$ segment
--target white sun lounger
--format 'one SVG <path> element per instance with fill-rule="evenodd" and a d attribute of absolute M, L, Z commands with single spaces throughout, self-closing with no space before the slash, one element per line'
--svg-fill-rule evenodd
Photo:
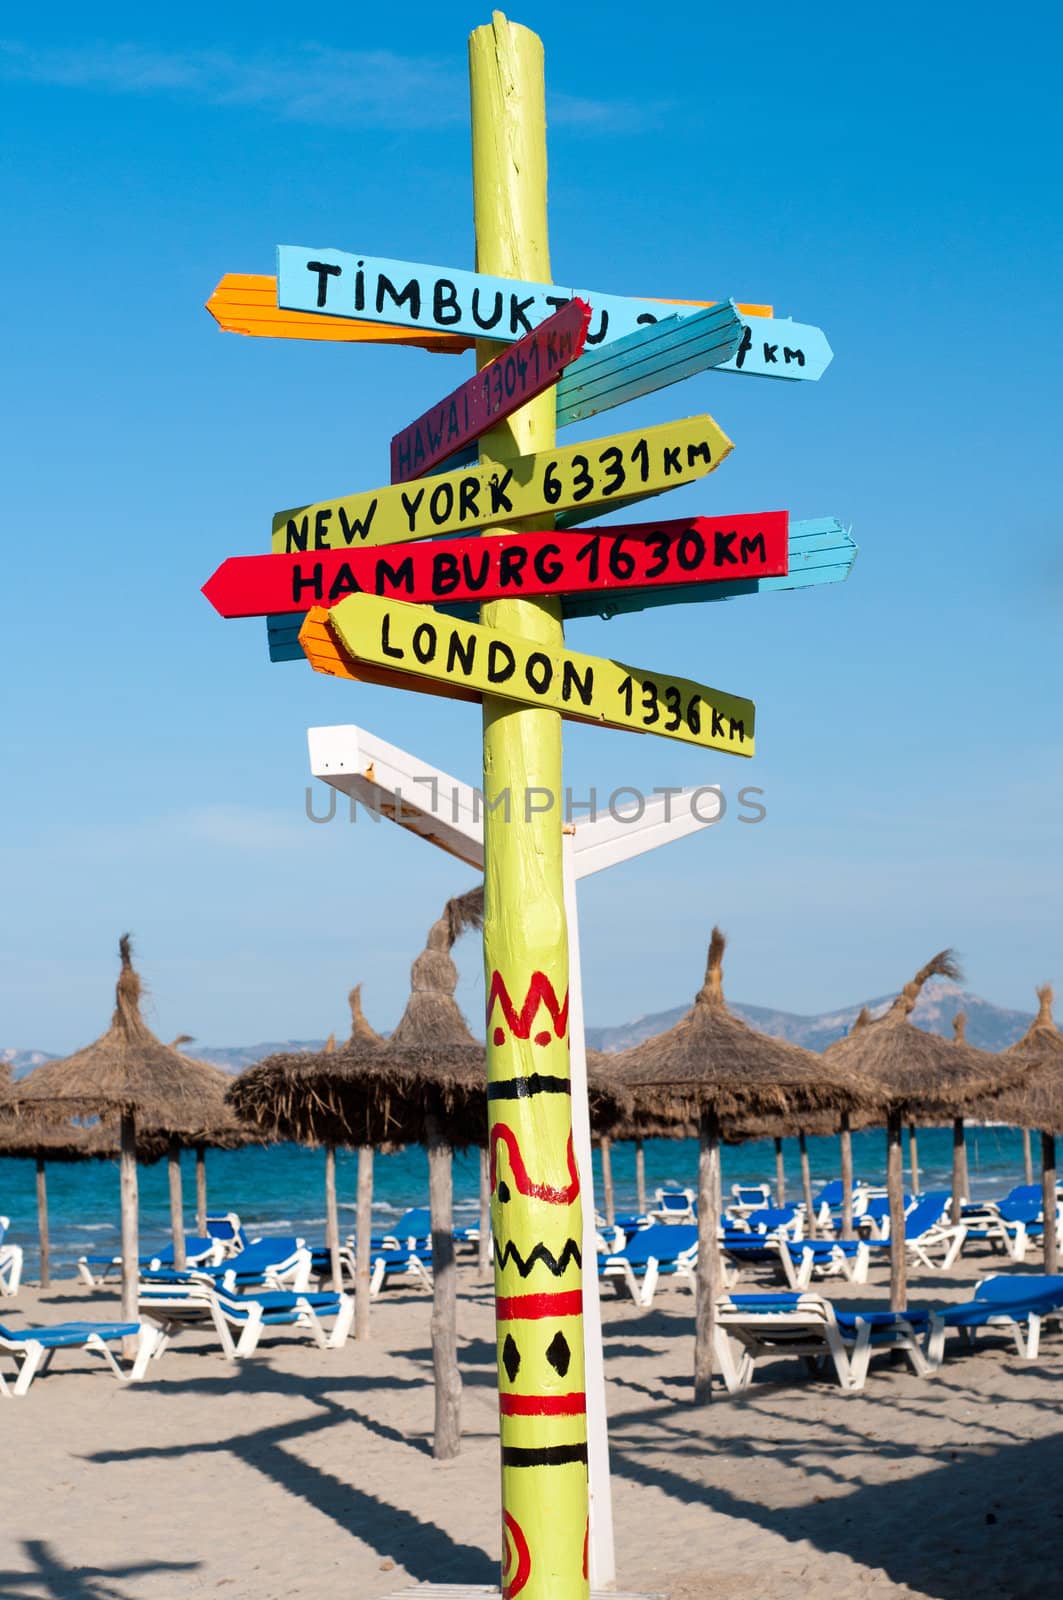
<path fill-rule="evenodd" d="M 22 1247 L 16 1244 L 9 1244 L 5 1242 L 6 1231 L 10 1225 L 9 1217 L 0 1216 L 0 1296 L 10 1297 L 16 1295 L 20 1286 L 24 1260 Z"/>
<path fill-rule="evenodd" d="M 933 1369 L 923 1347 L 930 1325 L 930 1313 L 920 1308 L 901 1313 L 864 1308 L 840 1309 L 819 1295 L 806 1293 L 732 1294 L 718 1301 L 714 1345 L 719 1368 L 729 1393 L 738 1393 L 750 1387 L 756 1366 L 795 1355 L 812 1364 L 831 1361 L 843 1392 L 856 1393 L 864 1387 L 872 1354 L 883 1348 L 902 1349 L 916 1375 L 924 1376 Z"/>
<path fill-rule="evenodd" d="M 237 1295 L 203 1281 L 167 1282 L 148 1280 L 139 1285 L 139 1305 L 158 1322 L 163 1333 L 155 1353 L 159 1355 L 176 1332 L 185 1327 L 213 1327 L 225 1356 L 232 1361 L 253 1354 L 265 1329 L 273 1327 L 295 1327 L 307 1333 L 320 1348 L 338 1348 L 346 1341 L 353 1320 L 354 1300 L 344 1293 L 258 1289 L 254 1294 Z M 334 1317 L 332 1329 L 327 1333 L 322 1318 Z"/>

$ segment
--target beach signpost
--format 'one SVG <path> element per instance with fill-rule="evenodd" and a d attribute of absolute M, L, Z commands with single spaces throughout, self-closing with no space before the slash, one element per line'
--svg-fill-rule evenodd
<path fill-rule="evenodd" d="M 753 702 L 685 678 L 567 649 L 562 620 L 571 605 L 621 610 L 844 577 L 855 548 L 832 518 L 811 526 L 797 546 L 809 570 L 790 583 L 795 530 L 784 513 L 571 530 L 591 517 L 706 478 L 733 448 L 713 417 L 704 414 L 559 448 L 555 430 L 707 369 L 795 380 L 818 379 L 832 357 L 821 330 L 774 317 L 771 308 L 635 300 L 554 286 L 548 248 L 543 50 L 538 37 L 498 13 L 469 37 L 476 272 L 436 268 L 344 251 L 281 247 L 275 306 L 248 280 L 230 294 L 227 324 L 215 293 L 210 308 L 223 324 L 266 336 L 340 338 L 476 349 L 477 373 L 393 437 L 389 486 L 302 505 L 273 517 L 272 555 L 225 563 L 204 588 L 224 615 L 292 615 L 302 652 L 319 672 L 481 704 L 487 1088 L 501 1454 L 502 1600 L 586 1600 L 590 1581 L 612 1581 L 611 1522 L 591 1522 L 583 1308 L 598 1296 L 594 1261 L 586 1261 L 582 1187 L 592 1175 L 576 1158 L 572 1127 L 585 1125 L 585 1101 L 574 1116 L 568 914 L 574 911 L 573 878 L 563 865 L 561 730 L 564 719 L 655 734 L 742 757 L 754 753 Z"/>

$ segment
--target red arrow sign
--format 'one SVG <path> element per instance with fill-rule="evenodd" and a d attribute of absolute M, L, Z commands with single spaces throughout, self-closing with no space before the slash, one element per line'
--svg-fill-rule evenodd
<path fill-rule="evenodd" d="M 779 512 L 566 530 L 428 540 L 402 546 L 234 557 L 223 562 L 202 589 L 221 616 L 238 617 L 307 612 L 314 605 L 332 605 L 356 592 L 415 602 L 442 603 L 549 594 L 571 594 L 710 583 L 729 579 L 785 576 L 788 571 L 788 512 Z"/>
<path fill-rule="evenodd" d="M 566 304 L 518 342 L 509 346 L 475 375 L 398 434 L 391 441 L 391 480 L 394 485 L 423 475 L 472 442 L 505 417 L 558 381 L 561 371 L 582 354 L 591 316 L 591 307 L 578 297 Z"/>

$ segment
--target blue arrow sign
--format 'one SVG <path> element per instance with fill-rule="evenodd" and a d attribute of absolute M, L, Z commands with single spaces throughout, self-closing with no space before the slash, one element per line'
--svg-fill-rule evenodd
<path fill-rule="evenodd" d="M 575 595 L 562 598 L 564 620 L 597 616 L 605 618 L 665 605 L 721 600 L 754 593 L 807 588 L 846 580 L 856 559 L 857 547 L 850 534 L 834 517 L 796 521 L 791 520 L 788 545 L 790 570 L 787 576 L 708 583 L 694 586 L 650 589 L 603 595 Z M 306 659 L 297 638 L 304 616 L 286 614 L 267 617 L 269 657 L 272 662 L 299 661 Z M 475 605 L 436 606 L 442 612 L 477 621 L 479 610 Z"/>
<path fill-rule="evenodd" d="M 695 315 L 705 307 L 665 308 L 661 301 L 643 300 L 545 284 L 326 249 L 282 246 L 278 248 L 278 306 L 284 309 L 354 318 L 504 342 L 517 340 L 577 295 L 591 303 L 594 314 L 587 340 L 588 347 L 606 344 L 665 319 Z M 721 368 L 746 374 L 794 379 L 818 379 L 833 356 L 822 330 L 785 319 L 748 317 L 737 353 Z"/>

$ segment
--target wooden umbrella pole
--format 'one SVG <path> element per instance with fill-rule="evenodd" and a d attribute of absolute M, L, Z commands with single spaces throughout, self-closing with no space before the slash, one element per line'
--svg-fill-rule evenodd
<path fill-rule="evenodd" d="M 1033 1172 L 1032 1141 L 1030 1128 L 1024 1127 L 1022 1131 L 1023 1147 L 1024 1179 L 1026 1186 L 1032 1186 L 1034 1181 Z"/>
<path fill-rule="evenodd" d="M 489 1156 L 486 1147 L 479 1150 L 479 1234 L 477 1268 L 479 1276 L 486 1277 L 490 1274 L 492 1266 L 491 1243 Z"/>
<path fill-rule="evenodd" d="M 604 1135 L 599 1142 L 602 1175 L 603 1213 L 607 1225 L 613 1227 L 615 1220 L 615 1205 L 611 1157 L 611 1140 Z"/>
<path fill-rule="evenodd" d="M 1042 1202 L 1044 1253 L 1044 1268 L 1046 1274 L 1053 1275 L 1058 1272 L 1059 1252 L 1058 1241 L 1056 1181 L 1056 1140 L 1053 1134 L 1041 1132 L 1042 1158 Z"/>
<path fill-rule="evenodd" d="M 953 1119 L 952 1179 L 951 1218 L 953 1225 L 959 1225 L 962 1213 L 962 1207 L 965 1200 L 969 1199 L 966 1154 L 965 1125 L 963 1117 Z"/>
<path fill-rule="evenodd" d="M 721 1180 L 718 1118 L 714 1110 L 702 1111 L 699 1122 L 698 1207 L 698 1246 L 696 1270 L 696 1300 L 694 1390 L 694 1404 L 704 1404 L 711 1400 L 714 1357 L 713 1347 L 720 1274 L 719 1239 Z"/>
<path fill-rule="evenodd" d="M 641 1137 L 635 1140 L 635 1165 L 636 1179 L 637 1209 L 639 1216 L 645 1216 L 647 1208 L 647 1199 L 644 1144 Z"/>
<path fill-rule="evenodd" d="M 776 1193 L 776 1202 L 779 1207 L 784 1206 L 786 1202 L 785 1162 L 783 1142 L 782 1137 L 776 1136 L 774 1140 L 775 1155 Z"/>
<path fill-rule="evenodd" d="M 844 1111 L 841 1115 L 840 1128 L 842 1198 L 842 1217 L 841 1236 L 844 1241 L 852 1240 L 854 1236 L 853 1217 L 853 1175 L 852 1142 L 849 1113 Z"/>
<path fill-rule="evenodd" d="M 197 1234 L 201 1237 L 205 1237 L 207 1233 L 207 1184 L 205 1158 L 205 1149 L 203 1145 L 197 1145 L 195 1151 L 196 1205 L 196 1224 Z"/>
<path fill-rule="evenodd" d="M 184 1227 L 183 1222 L 183 1198 L 179 1143 L 176 1138 L 171 1136 L 168 1146 L 167 1159 L 171 1228 L 173 1251 L 173 1263 L 175 1271 L 184 1271 L 187 1265 Z"/>
<path fill-rule="evenodd" d="M 907 1306 L 907 1272 L 903 1182 L 902 1124 L 900 1115 L 891 1111 L 887 1119 L 887 1187 L 889 1208 L 890 1282 L 890 1302 L 892 1310 L 905 1310 Z"/>
<path fill-rule="evenodd" d="M 918 1196 L 920 1189 L 920 1176 L 917 1135 L 917 1128 L 915 1123 L 909 1123 L 909 1159 L 913 1196 Z"/>
<path fill-rule="evenodd" d="M 336 1180 L 336 1147 L 331 1143 L 325 1145 L 325 1180 L 326 1244 L 329 1252 L 331 1284 L 334 1291 L 342 1291 L 342 1271 L 339 1252 L 340 1248 Z"/>
<path fill-rule="evenodd" d="M 502 1588 L 527 1600 L 584 1600 L 589 1588 L 584 1569 L 589 1509 L 582 1302 L 581 1209 L 572 1142 L 571 1103 L 562 1089 L 569 1081 L 567 1021 L 569 975 L 562 858 L 561 720 L 556 712 L 485 695 L 483 705 L 485 905 L 484 936 L 489 1134 L 494 1176 L 492 1199 L 501 1434 Z M 550 282 L 546 194 L 544 57 L 538 37 L 497 13 L 469 36 L 473 178 L 477 269 L 492 276 Z M 499 463 L 554 445 L 556 398 L 548 389 L 481 439 L 480 463 Z M 505 600 L 484 603 L 480 621 L 553 652 L 564 645 L 559 600 Z M 496 353 L 496 346 L 481 340 L 476 355 L 481 366 Z"/>
<path fill-rule="evenodd" d="M 806 1211 L 807 1236 L 815 1239 L 817 1230 L 812 1191 L 810 1169 L 806 1136 L 804 1130 L 799 1130 L 798 1135 L 801 1177 L 804 1203 Z"/>
<path fill-rule="evenodd" d="M 120 1132 L 120 1192 L 122 1272 L 121 1317 L 125 1323 L 138 1320 L 139 1245 L 138 1230 L 138 1180 L 135 1114 L 130 1110 L 124 1110 L 121 1115 Z M 135 1340 L 125 1340 L 126 1356 L 133 1353 Z"/>
<path fill-rule="evenodd" d="M 44 1157 L 38 1153 L 36 1160 L 36 1191 L 40 1263 L 39 1282 L 42 1289 L 48 1289 L 51 1283 L 50 1268 L 50 1249 L 46 1165 Z"/>
<path fill-rule="evenodd" d="M 453 1235 L 452 1154 L 450 1145 L 441 1137 L 434 1117 L 426 1118 L 432 1246 L 433 1300 L 431 1331 L 435 1400 L 433 1453 L 436 1459 L 449 1460 L 459 1454 L 461 1427 L 461 1381 L 457 1362 L 456 1307 L 456 1268 Z"/>
<path fill-rule="evenodd" d="M 373 1171 L 374 1151 L 371 1145 L 359 1146 L 358 1159 L 356 1205 L 356 1239 L 355 1336 L 357 1340 L 368 1340 L 370 1332 L 370 1298 Z"/>

